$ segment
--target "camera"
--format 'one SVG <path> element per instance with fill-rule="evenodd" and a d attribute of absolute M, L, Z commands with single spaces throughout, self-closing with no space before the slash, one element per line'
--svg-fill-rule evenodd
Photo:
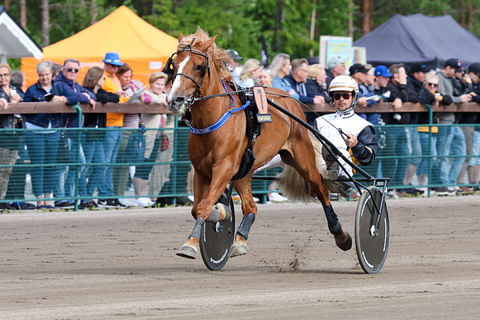
<path fill-rule="evenodd" d="M 50 101 L 51 101 L 54 96 L 54 94 L 52 93 L 48 93 L 43 97 L 45 97 L 45 101 L 49 102 Z"/>

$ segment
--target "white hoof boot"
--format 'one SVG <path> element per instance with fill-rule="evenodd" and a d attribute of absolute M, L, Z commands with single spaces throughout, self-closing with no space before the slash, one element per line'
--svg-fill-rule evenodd
<path fill-rule="evenodd" d="M 176 254 L 178 256 L 180 256 L 186 258 L 192 259 L 196 259 L 198 255 L 198 251 L 195 247 L 187 245 L 183 245 Z"/>
<path fill-rule="evenodd" d="M 243 240 L 238 240 L 236 239 L 232 247 L 231 255 L 230 256 L 232 257 L 244 255 L 248 253 L 248 247 L 246 241 L 242 239 Z"/>

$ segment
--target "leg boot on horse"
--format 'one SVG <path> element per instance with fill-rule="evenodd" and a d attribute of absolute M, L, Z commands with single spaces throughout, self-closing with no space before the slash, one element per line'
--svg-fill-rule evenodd
<path fill-rule="evenodd" d="M 187 240 L 182 246 L 176 254 L 182 257 L 193 259 L 197 258 L 198 254 L 198 247 L 201 229 L 205 221 L 201 218 L 197 218 L 193 229 Z M 217 203 L 213 208 L 207 221 L 215 222 L 230 219 L 231 215 L 230 209 L 221 203 Z"/>

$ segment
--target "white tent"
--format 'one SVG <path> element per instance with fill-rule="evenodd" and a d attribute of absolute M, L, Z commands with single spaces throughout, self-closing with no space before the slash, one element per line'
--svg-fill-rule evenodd
<path fill-rule="evenodd" d="M 42 49 L 37 44 L 25 31 L 10 15 L 4 8 L 3 6 L 0 6 L 0 63 L 6 63 L 7 58 L 11 58 L 34 57 L 40 60 L 42 57 Z"/>

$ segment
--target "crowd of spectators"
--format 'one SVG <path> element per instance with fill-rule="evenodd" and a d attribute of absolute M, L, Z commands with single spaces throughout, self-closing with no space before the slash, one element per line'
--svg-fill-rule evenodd
<path fill-rule="evenodd" d="M 313 104 L 327 104 L 330 98 L 327 90 L 332 79 L 340 75 L 349 74 L 359 85 L 359 95 L 357 110 L 363 118 L 376 126 L 376 133 L 379 146 L 376 159 L 366 170 L 373 176 L 391 177 L 390 185 L 395 187 L 388 194 L 392 197 L 419 196 L 427 192 L 427 184 L 431 186 L 432 193 L 440 195 L 469 194 L 479 190 L 480 151 L 480 130 L 478 112 L 468 112 L 458 113 L 442 112 L 434 113 L 432 126 L 428 126 L 429 114 L 427 109 L 423 112 L 405 112 L 403 106 L 405 102 L 420 103 L 429 107 L 447 106 L 454 103 L 480 102 L 480 63 L 475 63 L 465 66 L 459 59 L 453 58 L 445 61 L 442 68 L 429 70 L 425 64 L 417 63 L 406 66 L 400 63 L 388 66 L 382 65 L 354 64 L 347 69 L 344 60 L 340 57 L 333 57 L 328 60 L 325 67 L 319 64 L 309 64 L 306 58 L 290 60 L 289 54 L 280 53 L 273 58 L 271 65 L 267 68 L 256 69 L 257 74 L 269 73 L 273 78 L 271 86 L 283 90 L 296 99 L 305 104 L 307 122 L 312 124 L 321 114 L 309 110 Z M 391 102 L 395 112 L 375 113 L 361 113 L 365 109 L 380 102 Z M 265 86 L 262 76 L 252 81 L 257 85 Z M 237 52 L 235 58 L 239 61 Z"/>
<path fill-rule="evenodd" d="M 390 197 L 418 196 L 425 193 L 427 183 L 439 195 L 469 194 L 479 190 L 480 152 L 480 130 L 478 112 L 451 113 L 447 112 L 435 112 L 431 126 L 428 112 L 405 112 L 403 105 L 407 102 L 418 102 L 431 107 L 447 106 L 453 103 L 480 102 L 480 62 L 464 66 L 459 59 L 448 59 L 440 70 L 429 70 L 421 63 L 406 66 L 402 64 L 385 65 L 354 64 L 347 70 L 342 57 L 332 57 L 325 65 L 311 64 L 304 58 L 291 60 L 289 54 L 277 53 L 268 69 L 255 59 L 243 60 L 236 50 L 229 49 L 228 53 L 233 61 L 231 68 L 234 81 L 241 87 L 262 86 L 282 89 L 287 94 L 305 104 L 307 122 L 313 124 L 320 115 L 309 107 L 329 103 L 328 85 L 336 77 L 347 73 L 358 83 L 359 93 L 357 113 L 375 126 L 378 143 L 377 158 L 366 170 L 374 176 L 390 177 L 394 189 L 389 192 Z M 35 204 L 18 201 L 0 203 L 0 209 L 24 209 L 74 206 L 76 197 L 80 195 L 79 208 L 143 206 L 172 204 L 172 199 L 150 198 L 170 186 L 170 180 L 174 179 L 169 165 L 153 166 L 153 162 L 168 163 L 173 159 L 172 141 L 178 142 L 180 157 L 188 156 L 186 149 L 182 151 L 180 145 L 185 145 L 186 134 L 173 132 L 174 115 L 158 114 L 87 113 L 79 119 L 77 113 L 62 114 L 39 113 L 20 116 L 11 114 L 0 115 L 0 128 L 7 129 L 22 127 L 28 129 L 25 135 L 4 131 L 0 142 L 0 159 L 3 166 L 0 170 L 0 199 L 24 199 L 26 172 L 30 173 Z M 148 88 L 134 78 L 134 71 L 114 52 L 108 52 L 102 61 L 104 67 L 90 67 L 81 85 L 77 81 L 81 63 L 75 59 L 66 59 L 62 66 L 44 60 L 37 65 L 38 81 L 23 92 L 23 78 L 21 73 L 12 71 L 8 64 L 0 64 L 0 107 L 7 108 L 9 103 L 28 102 L 58 102 L 73 106 L 79 103 L 88 104 L 94 109 L 101 109 L 106 102 L 121 103 L 131 102 L 164 103 L 169 89 L 168 76 L 162 72 L 155 72 L 150 76 Z M 362 113 L 361 111 L 379 102 L 391 102 L 395 113 Z M 276 190 L 276 186 L 272 182 L 268 196 L 269 201 L 287 201 Z M 124 198 L 130 182 L 136 198 Z M 180 204 L 192 204 L 191 199 L 182 197 L 177 199 Z M 30 163 L 33 171 L 12 165 Z M 189 189 L 180 192 L 192 193 L 191 184 L 185 182 Z M 184 169 L 191 173 L 193 169 L 189 166 Z"/>
<path fill-rule="evenodd" d="M 0 200 L 0 209 L 47 209 L 73 207 L 79 196 L 78 207 L 82 209 L 100 207 L 152 206 L 155 202 L 148 196 L 150 175 L 155 176 L 154 189 L 158 192 L 169 179 L 170 165 L 156 166 L 154 171 L 152 162 L 160 160 L 168 164 L 172 159 L 172 132 L 164 129 L 173 128 L 173 116 L 161 114 L 83 113 L 68 113 L 34 113 L 21 116 L 10 114 L 0 115 L 0 127 L 4 130 L 0 142 L 0 158 L 4 167 L 0 168 Z M 156 72 L 151 75 L 149 88 L 132 79 L 134 71 L 114 52 L 108 52 L 102 61 L 103 68 L 96 66 L 89 68 L 81 84 L 77 81 L 80 69 L 80 61 L 72 58 L 66 59 L 61 66 L 48 61 L 42 61 L 37 66 L 38 81 L 23 92 L 23 75 L 18 72 L 13 74 L 8 64 L 0 64 L 0 107 L 8 109 L 9 103 L 30 102 L 52 102 L 63 103 L 72 107 L 78 104 L 87 104 L 97 111 L 107 102 L 120 103 L 132 102 L 165 103 L 169 77 L 164 72 Z M 31 176 L 32 193 L 35 198 L 35 203 L 21 201 L 25 196 L 25 184 L 27 172 Z M 135 198 L 123 198 L 129 184 L 133 186 Z M 17 130 L 4 129 L 26 128 L 25 134 Z M 30 164 L 29 169 L 13 164 Z"/>

